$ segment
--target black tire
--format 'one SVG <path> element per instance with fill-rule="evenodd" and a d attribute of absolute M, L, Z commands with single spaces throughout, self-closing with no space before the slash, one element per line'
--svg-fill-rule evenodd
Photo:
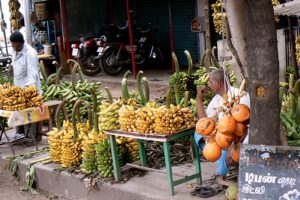
<path fill-rule="evenodd" d="M 113 49 L 109 49 L 100 60 L 100 64 L 102 71 L 109 75 L 114 76 L 120 73 L 124 67 L 124 65 L 113 65 L 109 64 L 111 60 L 112 61 L 116 57 L 117 53 Z"/>
<path fill-rule="evenodd" d="M 160 64 L 162 64 L 164 60 L 163 54 L 161 50 L 158 46 L 156 46 L 153 51 L 156 55 L 156 57 L 157 58 L 153 59 L 155 63 Z"/>
<path fill-rule="evenodd" d="M 101 70 L 98 60 L 96 60 L 95 62 L 93 54 L 89 56 L 83 56 L 78 59 L 80 60 L 78 60 L 82 70 L 83 74 L 87 75 L 88 76 L 94 76 L 100 72 Z"/>

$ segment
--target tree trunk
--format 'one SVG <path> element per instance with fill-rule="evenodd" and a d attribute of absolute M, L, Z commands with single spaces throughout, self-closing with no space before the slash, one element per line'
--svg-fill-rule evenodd
<path fill-rule="evenodd" d="M 248 85 L 251 102 L 250 131 L 250 136 L 249 140 L 250 144 L 256 144 L 275 145 L 279 144 L 279 111 L 279 67 L 276 32 L 273 8 L 271 1 L 261 0 L 231 0 L 227 2 L 226 8 L 227 8 L 229 24 L 232 32 L 232 39 L 245 70 L 245 74 L 248 80 Z"/>

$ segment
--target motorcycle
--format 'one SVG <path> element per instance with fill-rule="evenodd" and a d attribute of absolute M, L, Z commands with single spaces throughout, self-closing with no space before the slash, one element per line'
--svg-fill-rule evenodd
<path fill-rule="evenodd" d="M 133 49 L 131 49 L 128 33 L 128 28 L 127 24 L 122 28 L 115 25 L 110 25 L 105 35 L 102 36 L 102 43 L 103 47 L 102 51 L 99 51 L 100 60 L 100 64 L 101 70 L 110 75 L 116 75 L 120 73 L 124 67 L 128 66 L 132 63 L 131 52 L 132 50 L 136 56 L 134 58 L 137 65 L 147 64 L 162 63 L 163 61 L 163 55 L 160 49 L 156 44 L 154 38 L 154 30 L 153 32 L 150 22 L 147 30 L 143 30 L 137 27 L 133 34 L 135 35 Z"/>
<path fill-rule="evenodd" d="M 71 45 L 72 51 L 72 56 L 77 59 L 77 60 L 81 66 L 82 70 L 83 73 L 88 76 L 93 76 L 97 74 L 101 71 L 99 60 L 99 54 L 103 49 L 102 45 L 103 46 L 101 37 L 99 38 L 89 38 L 85 39 L 81 34 L 79 41 L 81 43 L 75 43 Z"/>

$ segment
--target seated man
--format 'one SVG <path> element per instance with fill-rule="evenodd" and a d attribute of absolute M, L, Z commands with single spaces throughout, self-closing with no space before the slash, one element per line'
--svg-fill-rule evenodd
<path fill-rule="evenodd" d="M 226 84 L 224 80 L 224 69 L 218 69 L 209 73 L 209 83 L 208 85 L 210 89 L 215 95 L 209 104 L 205 112 L 203 102 L 203 97 L 206 92 L 204 88 L 197 88 L 197 105 L 198 119 L 206 117 L 212 117 L 216 115 L 217 109 L 223 105 L 223 95 L 227 93 L 229 102 L 233 96 L 237 96 L 239 89 Z M 222 154 L 217 163 L 217 175 L 221 176 L 225 176 L 228 172 L 227 159 L 227 150 L 222 150 Z M 194 136 L 196 142 L 201 150 L 203 150 L 205 143 L 204 139 L 201 134 L 195 133 Z M 245 95 L 240 98 L 240 103 L 247 105 L 250 109 L 250 98 L 248 94 Z M 223 113 L 218 113 L 217 120 L 222 117 Z M 226 76 L 228 77 L 227 73 L 225 72 Z"/>

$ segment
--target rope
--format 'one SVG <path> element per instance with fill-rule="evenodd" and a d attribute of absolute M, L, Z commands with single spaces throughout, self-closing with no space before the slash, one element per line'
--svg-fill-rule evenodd
<path fill-rule="evenodd" d="M 223 46 L 222 53 L 223 58 L 222 62 L 222 66 L 224 73 L 224 90 L 228 93 L 229 90 L 230 97 L 231 95 L 231 98 L 234 94 L 234 91 L 230 91 L 230 84 L 229 77 L 225 74 L 227 74 L 225 58 L 225 30 L 224 28 L 226 24 L 224 15 L 224 11 L 226 3 L 226 0 L 220 0 L 221 4 L 221 13 L 222 19 L 221 23 L 222 37 L 222 48 Z M 226 89 L 227 86 L 228 88 L 228 91 Z M 233 92 L 233 95 L 232 94 Z"/>

